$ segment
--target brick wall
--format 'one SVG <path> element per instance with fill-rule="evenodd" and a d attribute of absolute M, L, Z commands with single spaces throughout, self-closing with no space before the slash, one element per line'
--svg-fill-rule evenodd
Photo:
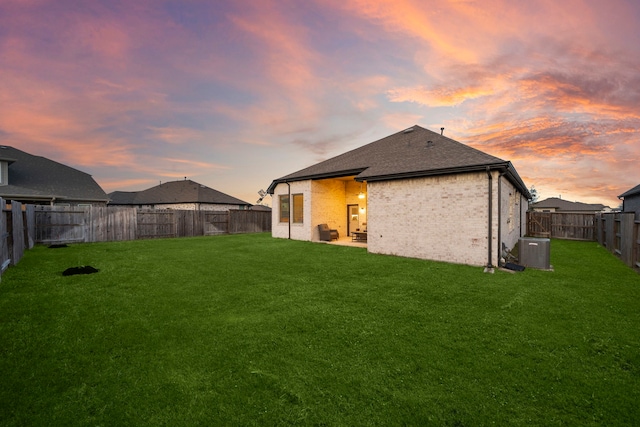
<path fill-rule="evenodd" d="M 312 181 L 308 180 L 289 183 L 291 195 L 298 194 L 303 194 L 303 223 L 296 223 L 280 222 L 280 205 L 279 196 L 289 194 L 289 186 L 286 184 L 278 184 L 274 190 L 272 200 L 272 236 L 279 238 L 290 238 L 296 240 L 303 240 L 308 241 L 312 239 L 312 235 L 311 226 L 312 222 L 311 213 L 311 205 L 312 201 L 311 192 L 311 185 Z M 290 206 L 291 211 L 294 206 Z"/>
<path fill-rule="evenodd" d="M 526 230 L 526 212 L 528 207 L 527 200 L 516 189 L 509 181 L 504 178 L 500 178 L 501 196 L 501 228 L 500 232 L 501 236 L 501 241 L 509 250 L 513 249 L 519 238 L 523 235 L 522 230 Z"/>
<path fill-rule="evenodd" d="M 486 265 L 488 256 L 488 178 L 485 172 L 420 178 L 368 183 L 368 251 L 370 252 L 475 265 Z M 493 234 L 493 252 L 497 255 L 497 174 L 494 174 L 493 186 L 494 190 L 493 217 L 495 230 Z"/>
<path fill-rule="evenodd" d="M 332 179 L 330 180 L 324 180 L 312 181 L 312 216 L 311 223 L 312 241 L 319 241 L 319 234 L 317 226 L 322 223 L 327 223 L 331 229 L 337 229 L 341 238 L 345 236 L 347 232 L 346 223 L 346 189 L 348 185 L 346 181 Z"/>

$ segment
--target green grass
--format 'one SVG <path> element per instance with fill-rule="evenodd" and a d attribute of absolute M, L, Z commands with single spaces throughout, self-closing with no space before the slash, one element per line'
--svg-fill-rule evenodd
<path fill-rule="evenodd" d="M 275 239 L 266 234 L 71 245 L 57 250 L 39 246 L 27 252 L 20 264 L 6 271 L 0 284 L 0 425 L 162 425 L 173 426 L 214 425 L 453 425 L 635 425 L 640 417 L 640 276 L 593 242 L 551 241 L 553 272 L 536 271 L 483 273 L 481 268 L 369 254 L 363 249 Z M 96 274 L 63 277 L 63 269 L 88 264 L 101 270 Z"/>

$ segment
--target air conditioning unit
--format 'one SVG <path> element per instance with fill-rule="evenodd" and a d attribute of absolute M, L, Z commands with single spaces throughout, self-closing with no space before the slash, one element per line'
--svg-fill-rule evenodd
<path fill-rule="evenodd" d="M 518 252 L 519 264 L 527 267 L 547 270 L 551 269 L 550 260 L 550 239 L 546 238 L 540 238 L 524 237 L 519 239 Z"/>

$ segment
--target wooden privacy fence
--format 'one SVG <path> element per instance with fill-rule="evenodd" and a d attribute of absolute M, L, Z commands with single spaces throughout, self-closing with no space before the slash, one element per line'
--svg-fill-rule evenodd
<path fill-rule="evenodd" d="M 544 212 L 527 212 L 527 235 L 533 237 L 555 238 L 577 240 L 583 240 L 594 241 L 596 225 L 595 222 L 595 214 Z"/>
<path fill-rule="evenodd" d="M 596 241 L 620 258 L 629 267 L 640 269 L 640 221 L 635 218 L 635 213 L 604 213 L 584 214 L 553 212 L 555 213 L 541 212 L 527 212 L 527 236 L 577 240 Z"/>
<path fill-rule="evenodd" d="M 635 213 L 602 213 L 596 214 L 597 231 L 596 238 L 599 243 L 621 259 L 625 264 L 637 270 L 640 269 L 640 220 L 637 220 Z"/>
<path fill-rule="evenodd" d="M 79 207 L 35 206 L 35 242 L 48 244 L 55 243 L 94 242 L 133 240 L 140 239 L 201 236 L 208 235 L 250 233 L 271 231 L 271 212 L 265 211 L 238 210 L 222 211 L 168 210 L 143 209 L 123 207 Z"/>
<path fill-rule="evenodd" d="M 33 205 L 23 205 L 18 202 L 12 202 L 10 206 L 6 204 L 5 200 L 0 198 L 0 260 L 0 272 L 4 271 L 8 266 L 17 264 L 23 256 L 25 249 L 31 249 L 35 242 L 35 218 Z"/>

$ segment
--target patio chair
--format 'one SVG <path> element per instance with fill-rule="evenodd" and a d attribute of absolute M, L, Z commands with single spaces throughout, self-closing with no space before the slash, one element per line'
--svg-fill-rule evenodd
<path fill-rule="evenodd" d="M 334 229 L 330 229 L 328 225 L 326 223 L 324 224 L 319 224 L 318 227 L 321 241 L 331 241 L 334 239 L 338 240 L 339 239 L 339 235 L 338 231 Z"/>

